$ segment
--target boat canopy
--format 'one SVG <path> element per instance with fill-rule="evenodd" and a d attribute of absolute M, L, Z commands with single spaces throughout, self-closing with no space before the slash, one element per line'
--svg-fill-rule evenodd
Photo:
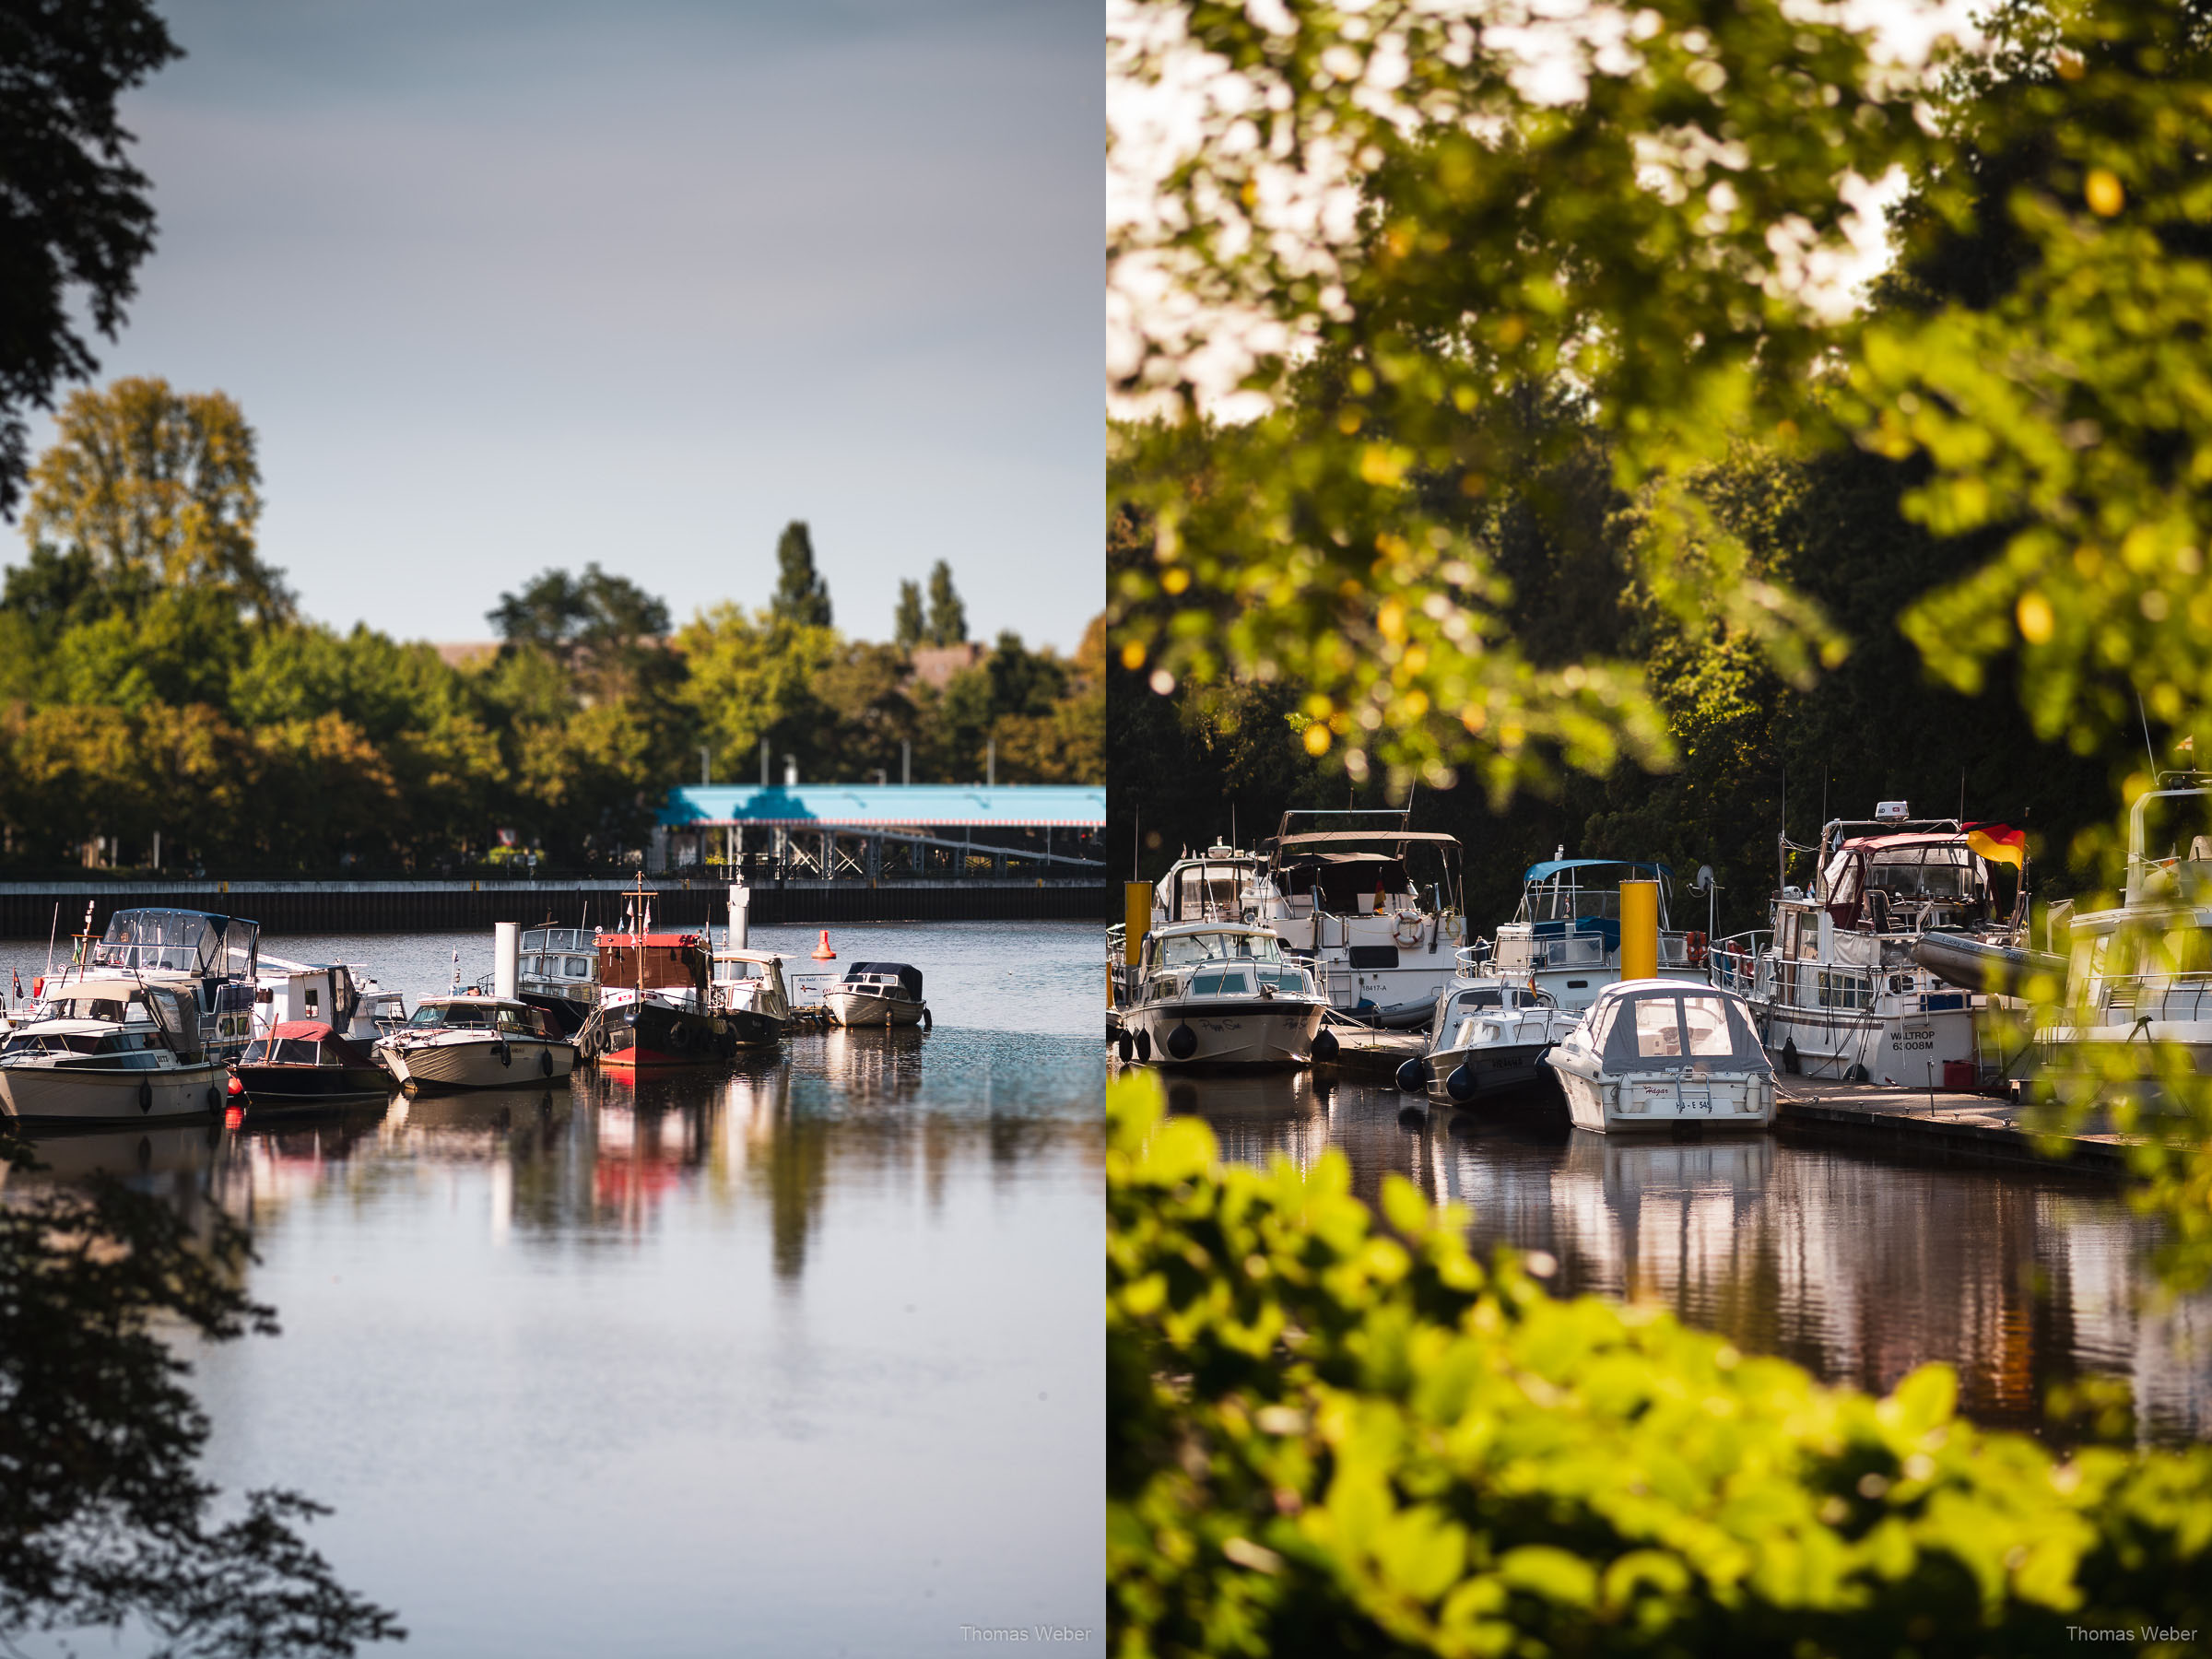
<path fill-rule="evenodd" d="M 847 982 L 864 981 L 870 975 L 892 976 L 912 999 L 918 1002 L 923 999 L 923 976 L 919 970 L 906 964 L 888 962 L 854 962 L 844 976 Z"/>
<path fill-rule="evenodd" d="M 1458 847 L 1458 838 L 1446 832 L 1380 830 L 1314 831 L 1279 837 L 1273 843 L 1278 850 L 1313 845 L 1369 842 L 1442 844 Z"/>
<path fill-rule="evenodd" d="M 335 1066 L 367 1066 L 375 1063 L 369 1050 L 338 1033 L 325 1021 L 285 1021 L 275 1025 L 268 1037 L 251 1045 L 245 1057 L 245 1064 L 318 1065 Z"/>
<path fill-rule="evenodd" d="M 1590 1014 L 1591 1039 L 1607 1073 L 1666 1070 L 1702 1064 L 1713 1069 L 1731 1071 L 1771 1071 L 1771 1065 L 1740 1000 L 1722 991 L 1660 980 L 1608 988 Z"/>
<path fill-rule="evenodd" d="M 115 912 L 91 954 L 91 965 L 136 971 L 170 971 L 253 979 L 257 972 L 258 923 L 230 916 L 184 910 L 131 909 Z"/>
<path fill-rule="evenodd" d="M 1672 877 L 1671 867 L 1658 862 L 1592 858 L 1547 860 L 1530 866 L 1524 874 L 1524 882 L 1532 883 L 1547 880 L 1565 872 L 1598 868 L 1613 868 L 1643 871 L 1670 881 Z"/>

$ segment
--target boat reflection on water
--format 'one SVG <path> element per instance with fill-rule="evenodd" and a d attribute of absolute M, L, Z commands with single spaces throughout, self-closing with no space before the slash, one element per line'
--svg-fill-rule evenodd
<path fill-rule="evenodd" d="M 915 1026 L 833 1028 L 819 1033 L 819 1077 L 851 1105 L 881 1105 L 913 1100 L 920 1093 L 924 1074 L 924 1057 L 931 1034 Z"/>
<path fill-rule="evenodd" d="M 1556 1258 L 1552 1289 L 1660 1305 L 1750 1351 L 1782 1354 L 1828 1380 L 1885 1391 L 1918 1364 L 1943 1360 L 1959 1368 L 1962 1407 L 1982 1421 L 2034 1430 L 2049 1384 L 2086 1373 L 2128 1378 L 2143 1431 L 2164 1440 L 2212 1436 L 2212 1298 L 2164 1299 L 2147 1263 L 2150 1236 L 2113 1190 L 2052 1171 L 1941 1167 L 1765 1135 L 1673 1140 L 1602 1137 L 1546 1119 L 1402 1115 L 1400 1098 L 1383 1087 L 1347 1083 L 1326 1097 L 1281 1079 L 1189 1078 L 1170 1090 L 1170 1109 L 1204 1116 L 1232 1159 L 1265 1165 L 1278 1149 L 1304 1167 L 1333 1145 L 1351 1160 L 1354 1190 L 1371 1203 L 1390 1172 L 1471 1212 L 1470 1241 L 1482 1255 L 1500 1242 Z"/>

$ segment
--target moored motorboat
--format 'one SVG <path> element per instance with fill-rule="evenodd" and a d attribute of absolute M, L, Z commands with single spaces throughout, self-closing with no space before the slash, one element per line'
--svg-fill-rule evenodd
<path fill-rule="evenodd" d="M 1542 1055 L 1571 1031 L 1577 1018 L 1559 1009 L 1547 992 L 1490 975 L 1470 974 L 1454 980 L 1439 999 L 1424 1054 L 1403 1063 L 1396 1077 L 1401 1090 L 1422 1094 L 1434 1104 L 1466 1109 L 1535 1088 L 1555 1094 L 1554 1077 L 1541 1064 Z"/>
<path fill-rule="evenodd" d="M 252 1038 L 259 961 L 259 924 L 243 918 L 184 910 L 137 908 L 113 912 L 99 939 L 90 937 L 91 905 L 87 908 L 87 932 L 79 935 L 70 963 L 40 978 L 34 990 L 49 998 L 76 981 L 120 974 L 138 982 L 187 987 L 196 1010 L 199 1045 L 217 1059 L 234 1059 Z"/>
<path fill-rule="evenodd" d="M 822 1001 L 831 1023 L 844 1027 L 894 1027 L 929 1024 L 930 1015 L 924 994 L 924 980 L 920 971 L 907 964 L 889 962 L 854 962 L 841 980 L 823 988 Z"/>
<path fill-rule="evenodd" d="M 1413 830 L 1407 809 L 1292 809 L 1284 813 L 1277 836 L 1263 843 L 1266 862 L 1250 877 L 1243 919 L 1268 926 L 1313 973 L 1315 984 L 1332 1006 L 1364 1022 L 1403 1029 L 1427 1024 L 1437 994 L 1453 974 L 1456 950 L 1466 941 L 1458 840 L 1443 832 Z"/>
<path fill-rule="evenodd" d="M 1315 1040 L 1328 1006 L 1306 969 L 1288 956 L 1273 929 L 1254 924 L 1194 922 L 1162 926 L 1145 938 L 1136 998 L 1124 1012 L 1118 1041 L 1124 1058 L 1170 1065 L 1237 1066 L 1299 1066 L 1313 1059 Z"/>
<path fill-rule="evenodd" d="M 1564 1040 L 1544 1055 L 1542 1063 L 1558 1076 L 1575 1127 L 1604 1133 L 1677 1129 L 1692 1125 L 1761 1130 L 1771 1124 L 1775 1107 L 1773 1067 L 1761 1044 L 1747 1000 L 1732 992 L 1666 978 L 1619 981 L 1605 988 Z"/>
<path fill-rule="evenodd" d="M 340 1033 L 327 1021 L 305 1020 L 279 1023 L 265 1037 L 257 1038 L 231 1068 L 231 1096 L 257 1116 L 284 1112 L 315 1111 L 382 1102 L 389 1100 L 394 1081 L 369 1046 Z"/>
<path fill-rule="evenodd" d="M 1648 881 L 1657 883 L 1656 966 L 1661 976 L 1706 980 L 1704 935 L 1673 928 L 1666 913 L 1672 872 L 1655 862 L 1565 857 L 1563 848 L 1552 860 L 1536 863 L 1524 872 L 1523 899 L 1512 921 L 1500 925 L 1488 956 L 1471 950 L 1459 953 L 1461 972 L 1492 974 L 1524 982 L 1548 994 L 1559 1008 L 1572 1015 L 1591 1006 L 1604 988 L 1622 979 L 1620 888 L 1623 882 Z"/>
<path fill-rule="evenodd" d="M 714 951 L 709 1000 L 712 1010 L 727 1020 L 740 1048 L 775 1047 L 787 1033 L 793 1014 L 780 954 L 744 947 L 727 947 Z"/>
<path fill-rule="evenodd" d="M 470 993 L 424 999 L 406 1028 L 378 1041 L 374 1053 L 401 1085 L 428 1088 L 492 1088 L 569 1076 L 578 1056 L 575 1043 L 555 1033 L 544 1014 L 519 1001 Z"/>
<path fill-rule="evenodd" d="M 224 1063 L 206 1049 L 193 988 L 189 983 L 158 983 L 133 978 L 81 974 L 49 988 L 35 1017 L 14 1029 L 0 1050 L 0 1114 L 23 1128 L 129 1126 L 155 1120 L 204 1117 L 221 1110 L 228 1073 Z"/>

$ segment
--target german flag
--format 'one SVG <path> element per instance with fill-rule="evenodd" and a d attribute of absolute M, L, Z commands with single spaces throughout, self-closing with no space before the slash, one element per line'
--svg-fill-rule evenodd
<path fill-rule="evenodd" d="M 1991 863 L 2009 864 L 2017 869 L 2024 868 L 2026 854 L 2025 832 L 2002 824 L 1993 823 L 1972 823 L 1965 826 L 1969 849 Z"/>

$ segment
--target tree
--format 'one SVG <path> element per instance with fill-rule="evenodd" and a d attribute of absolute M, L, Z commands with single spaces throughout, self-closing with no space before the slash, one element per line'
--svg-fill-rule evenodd
<path fill-rule="evenodd" d="M 0 13 L 0 516 L 13 517 L 28 469 L 28 409 L 49 408 L 57 383 L 90 377 L 98 365 L 75 317 L 113 339 L 135 288 L 135 271 L 153 246 L 155 222 L 147 177 L 124 159 L 131 135 L 117 122 L 117 99 L 181 53 L 159 17 L 142 0 L 74 0 L 69 4 L 13 4 Z"/>
<path fill-rule="evenodd" d="M 808 527 L 805 521 L 791 521 L 780 535 L 777 548 L 778 580 L 771 608 L 776 618 L 799 626 L 827 629 L 832 625 L 831 607 L 826 582 L 818 571 Z"/>
<path fill-rule="evenodd" d="M 814 691 L 817 676 L 837 660 L 840 641 L 830 628 L 794 622 L 772 611 L 748 611 L 727 602 L 698 617 L 679 632 L 677 643 L 688 670 L 682 694 L 714 748 L 718 768 L 742 775 L 750 769 L 762 738 L 768 738 L 779 777 L 782 757 L 790 752 L 811 772 L 826 757 L 824 742 L 834 724 Z"/>
<path fill-rule="evenodd" d="M 505 594 L 487 618 L 500 632 L 508 651 L 534 647 L 562 665 L 580 682 L 586 695 L 602 700 L 630 694 L 645 680 L 655 679 L 652 665 L 665 658 L 662 646 L 672 627 L 666 604 L 626 578 L 609 573 L 594 561 L 578 577 L 555 570 L 545 571 L 516 594 Z"/>
<path fill-rule="evenodd" d="M 25 530 L 34 544 L 48 543 L 64 564 L 87 568 L 108 607 L 132 613 L 159 591 L 188 589 L 218 595 L 237 612 L 263 625 L 289 618 L 293 606 L 278 571 L 260 561 L 254 539 L 260 503 L 255 437 L 237 404 L 222 393 L 178 394 L 163 379 L 126 378 L 101 391 L 85 389 L 69 395 L 57 420 L 57 439 L 33 467 Z"/>
<path fill-rule="evenodd" d="M 208 1512 L 218 1491 L 196 1470 L 211 1425 L 183 1381 L 192 1368 L 172 1348 L 170 1332 L 186 1328 L 206 1342 L 276 1332 L 273 1311 L 250 1300 L 240 1284 L 251 1253 L 242 1229 L 218 1208 L 203 1228 L 188 1228 L 168 1206 L 109 1182 L 84 1192 L 57 1192 L 0 1205 L 0 1648 L 20 1653 L 20 1640 L 43 1632 L 144 1621 L 166 1655 L 351 1655 L 360 1643 L 405 1636 L 392 1613 L 349 1593 L 295 1528 L 324 1511 L 296 1492 L 253 1491 L 238 1519 L 212 1526 Z"/>
<path fill-rule="evenodd" d="M 948 563 L 940 559 L 930 571 L 927 632 L 931 645 L 945 647 L 964 642 L 968 637 L 968 626 L 963 605 L 955 589 Z"/>
<path fill-rule="evenodd" d="M 895 615 L 894 641 L 900 648 L 910 651 L 924 641 L 928 633 L 920 585 L 912 580 L 902 580 L 900 584 L 900 594 Z"/>

